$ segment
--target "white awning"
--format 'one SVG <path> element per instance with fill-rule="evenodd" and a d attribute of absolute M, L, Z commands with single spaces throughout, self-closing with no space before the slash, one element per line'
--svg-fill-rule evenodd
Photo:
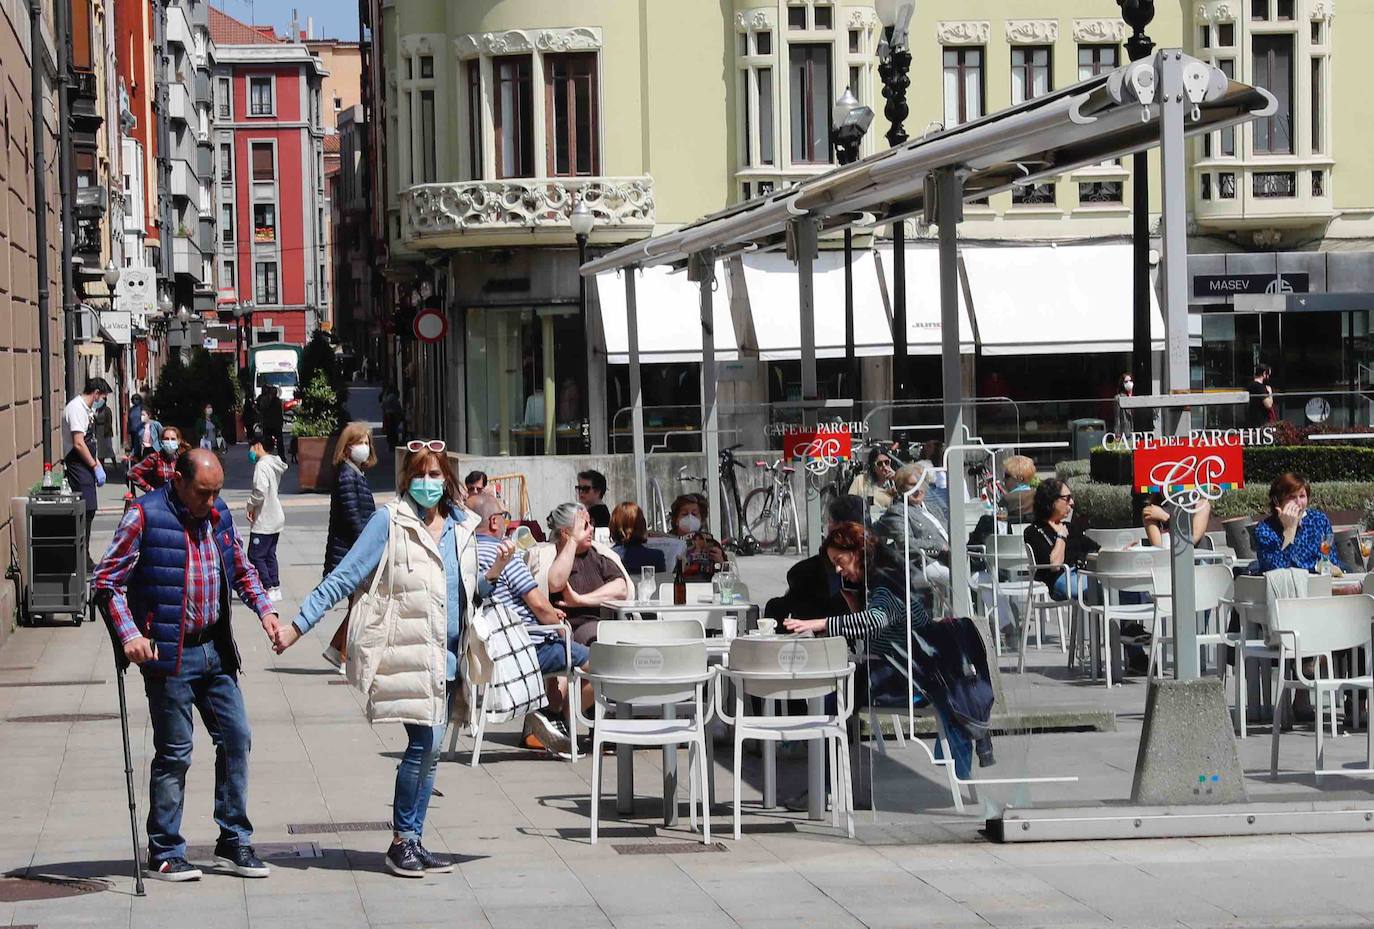
<path fill-rule="evenodd" d="M 760 359 L 767 361 L 795 360 L 800 357 L 801 330 L 800 326 L 799 281 L 796 265 L 780 253 L 747 254 L 742 258 L 753 331 Z M 892 354 L 891 325 L 874 255 L 866 250 L 853 253 L 852 270 L 855 351 L 857 356 L 883 356 Z M 845 349 L 844 286 L 843 251 L 821 251 L 813 266 L 815 346 L 818 358 L 844 358 Z"/>
<path fill-rule="evenodd" d="M 961 248 L 961 256 L 965 266 L 980 346 L 984 355 L 1059 354 L 1097 352 L 1129 352 L 1132 348 L 1133 322 L 1132 245 L 1120 244 Z M 1156 295 L 1151 287 L 1151 349 L 1163 350 L 1164 329 Z"/>
<path fill-rule="evenodd" d="M 673 271 L 664 265 L 640 270 L 605 272 L 595 278 L 608 359 L 611 364 L 629 364 L 628 333 L 624 273 L 636 273 L 635 283 L 640 361 L 644 363 L 701 362 L 702 340 L 699 284 L 688 280 L 686 271 Z M 730 306 L 728 275 L 723 262 L 717 262 L 715 268 L 717 289 L 713 296 L 714 339 L 717 360 L 737 360 L 738 353 Z"/>
<path fill-rule="evenodd" d="M 940 355 L 942 346 L 942 331 L 938 248 L 931 247 L 913 247 L 909 242 L 905 249 L 905 263 L 908 353 L 914 355 Z M 972 353 L 974 349 L 974 335 L 965 295 L 963 275 L 961 270 L 959 299 L 960 315 L 960 353 Z M 877 249 L 881 264 L 886 293 L 891 296 L 894 292 L 893 247 L 889 244 L 882 244 Z"/>

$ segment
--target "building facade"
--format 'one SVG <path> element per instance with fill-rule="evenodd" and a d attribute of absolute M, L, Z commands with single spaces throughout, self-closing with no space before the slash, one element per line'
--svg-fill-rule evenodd
<path fill-rule="evenodd" d="M 734 4 L 664 8 L 611 0 L 581 3 L 572 22 L 561 4 L 528 0 L 478 8 L 431 3 L 366 7 L 373 99 L 366 101 L 379 173 L 374 192 L 382 292 L 378 329 L 392 332 L 392 378 L 411 392 L 412 427 L 478 454 L 537 454 L 614 447 L 627 397 L 623 349 L 612 344 L 610 282 L 595 282 L 583 311 L 570 211 L 584 200 L 595 216 L 590 253 L 662 231 L 833 167 L 832 104 L 847 88 L 879 114 L 860 147 L 865 156 L 887 146 L 878 56 L 884 33 L 872 4 L 803 0 L 735 0 Z M 1364 105 L 1349 48 L 1374 26 L 1374 11 L 1354 10 L 1336 20 L 1330 0 L 1208 0 L 1162 5 L 1148 31 L 1159 47 L 1178 47 L 1275 94 L 1277 115 L 1190 142 L 1190 241 L 1195 278 L 1270 273 L 1280 287 L 1367 292 L 1369 180 L 1357 166 Z M 967 204 L 960 233 L 965 251 L 966 386 L 984 395 L 1062 400 L 1110 397 L 1130 362 L 1132 178 L 1129 160 L 1096 165 Z M 943 0 L 918 4 L 910 29 L 909 135 L 917 139 L 1125 65 L 1127 29 L 1114 0 L 1077 0 L 1049 15 L 1037 0 Z M 1329 386 L 1368 383 L 1368 316 L 1363 309 L 1312 317 L 1259 315 L 1227 298 L 1207 298 L 1193 306 L 1194 383 L 1207 387 L 1243 384 L 1253 360 L 1291 354 Z M 723 264 L 719 272 L 740 363 L 721 392 L 735 406 L 794 397 L 800 392 L 796 337 L 777 334 L 796 313 L 779 256 L 756 255 Z M 894 259 L 889 230 L 860 230 L 856 244 L 873 258 L 856 285 L 856 312 L 874 325 L 860 383 L 849 383 L 834 335 L 838 238 L 823 239 L 817 307 L 821 394 L 890 400 Z M 912 220 L 904 252 L 911 373 L 907 400 L 940 397 L 933 228 Z M 648 362 L 645 403 L 662 407 L 663 426 L 684 425 L 699 393 L 699 353 L 667 346 Z M 666 281 L 639 289 L 643 327 L 692 311 Z M 449 324 L 440 341 L 418 341 L 409 334 L 414 316 L 437 309 Z M 1158 230 L 1158 183 L 1151 183 L 1151 231 Z M 1159 348 L 1163 327 L 1156 309 L 1152 339 Z M 1046 412 L 1063 432 L 1069 414 Z"/>
<path fill-rule="evenodd" d="M 301 344 L 327 319 L 329 305 L 324 142 L 321 84 L 326 72 L 304 43 L 278 37 L 270 27 L 249 27 L 214 8 L 210 22 L 218 53 L 215 75 L 217 173 L 215 200 L 220 219 L 218 250 L 218 300 L 226 317 L 236 305 L 251 307 L 250 344 L 279 341 Z"/>
<path fill-rule="evenodd" d="M 0 497 L 6 500 L 23 495 L 42 477 L 44 457 L 43 411 L 46 405 L 54 454 L 61 453 L 57 425 L 64 399 L 63 332 L 61 321 L 60 177 L 57 160 L 58 140 L 57 53 L 52 4 L 43 4 L 37 48 L 32 41 L 29 4 L 6 0 L 0 6 L 0 181 L 8 209 L 0 211 Z M 15 608 L 14 584 L 0 586 L 0 644 L 8 637 Z M 51 390 L 45 397 L 41 376 L 40 329 L 47 326 Z M 8 552 L 14 539 L 10 506 L 0 509 L 0 545 Z M 46 233 L 46 278 L 39 281 L 38 225 Z M 46 190 L 42 202 L 36 201 L 35 170 L 43 171 Z M 36 98 L 31 77 L 38 68 L 41 86 Z M 42 312 L 40 300 L 47 300 L 47 313 Z"/>

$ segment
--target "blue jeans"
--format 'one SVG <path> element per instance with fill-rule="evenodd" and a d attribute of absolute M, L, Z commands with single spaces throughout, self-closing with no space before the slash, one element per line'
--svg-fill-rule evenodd
<path fill-rule="evenodd" d="M 1057 601 L 1076 599 L 1078 594 L 1086 589 L 1087 579 L 1074 568 L 1070 568 L 1065 571 L 1057 572 L 1050 588 L 1051 598 Z"/>
<path fill-rule="evenodd" d="M 257 572 L 262 585 L 266 589 L 280 587 L 277 548 L 280 534 L 250 533 L 250 541 L 248 551 L 248 558 Z"/>
<path fill-rule="evenodd" d="M 219 843 L 234 846 L 250 844 L 252 829 L 246 810 L 251 733 L 241 693 L 236 678 L 225 671 L 215 643 L 184 648 L 179 672 L 165 676 L 144 675 L 144 687 L 149 704 L 155 751 L 151 772 L 147 828 L 150 858 L 155 864 L 171 858 L 186 857 L 186 844 L 181 832 L 186 774 L 190 764 L 193 742 L 193 706 L 198 712 L 216 747 L 214 818 L 220 829 Z"/>
<path fill-rule="evenodd" d="M 407 723 L 405 727 L 409 740 L 396 775 L 393 807 L 394 811 L 393 829 L 400 838 L 420 840 L 436 775 L 445 727 L 441 724 L 433 727 Z"/>

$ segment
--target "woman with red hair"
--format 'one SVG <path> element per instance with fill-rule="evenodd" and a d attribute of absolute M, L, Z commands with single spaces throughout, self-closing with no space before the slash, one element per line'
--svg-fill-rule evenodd
<path fill-rule="evenodd" d="M 1310 485 L 1305 476 L 1297 472 L 1290 471 L 1280 474 L 1271 484 L 1269 496 L 1270 515 L 1254 527 L 1255 559 L 1252 570 L 1256 575 L 1283 568 L 1298 568 L 1313 572 L 1323 556 L 1321 549 L 1324 542 L 1330 541 L 1334 533 L 1329 517 L 1318 509 L 1309 509 Z M 1338 568 L 1343 568 L 1332 544 L 1325 556 Z"/>

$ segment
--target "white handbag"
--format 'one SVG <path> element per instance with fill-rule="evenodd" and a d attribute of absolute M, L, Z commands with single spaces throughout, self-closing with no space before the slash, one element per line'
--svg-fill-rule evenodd
<path fill-rule="evenodd" d="M 370 693 L 381 656 L 398 616 L 399 608 L 394 596 L 394 538 L 399 528 L 393 524 L 389 528 L 387 542 L 382 558 L 373 574 L 368 590 L 352 604 L 349 610 L 345 669 L 348 682 L 366 695 Z M 388 581 L 385 593 L 378 592 L 379 582 L 384 571 L 387 575 Z"/>

